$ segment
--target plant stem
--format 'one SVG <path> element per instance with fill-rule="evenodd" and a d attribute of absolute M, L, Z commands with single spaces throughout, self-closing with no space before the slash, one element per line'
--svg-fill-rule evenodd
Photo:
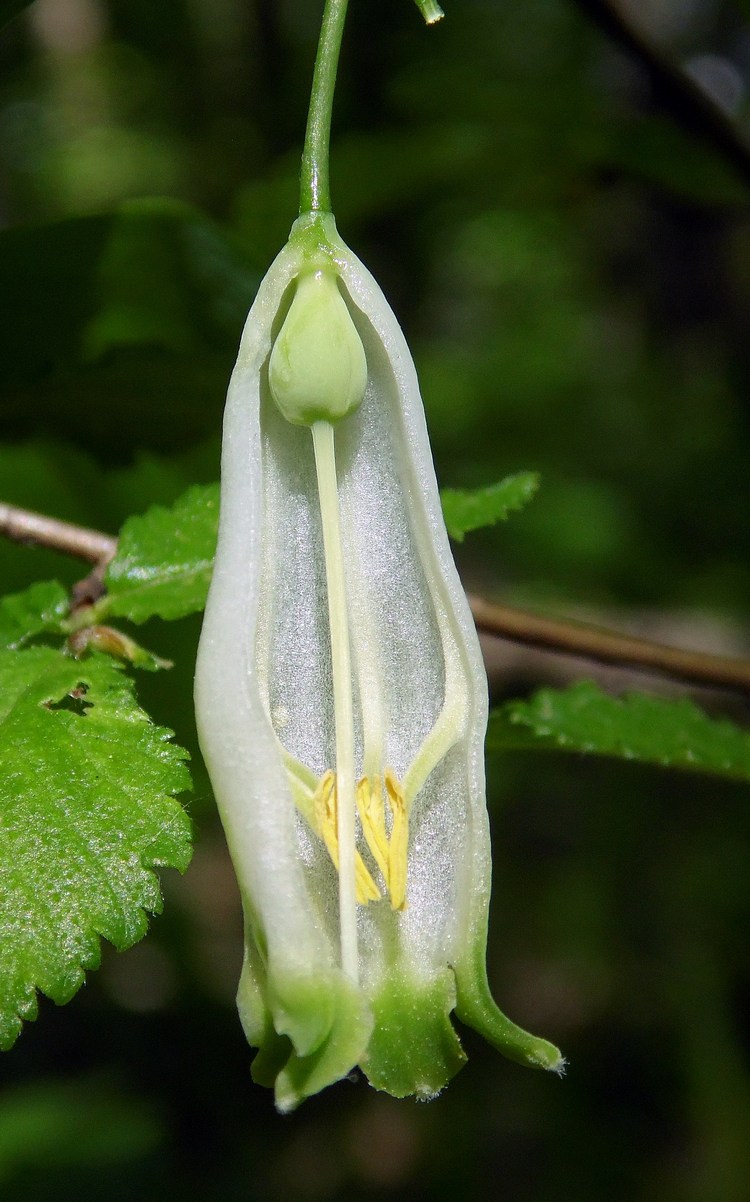
<path fill-rule="evenodd" d="M 569 620 L 560 620 L 497 604 L 472 596 L 469 600 L 474 620 L 478 630 L 551 651 L 582 657 L 599 662 L 654 672 L 690 683 L 750 692 L 750 660 L 717 655 L 664 645 L 644 638 L 623 634 L 590 624 Z"/>
<path fill-rule="evenodd" d="M 314 448 L 323 536 L 331 650 L 335 732 L 339 893 L 339 917 L 342 971 L 356 984 L 358 978 L 355 861 L 355 782 L 352 680 L 348 609 L 345 584 L 333 426 L 325 421 L 318 421 L 311 426 Z"/>
<path fill-rule="evenodd" d="M 98 531 L 89 529 L 12 505 L 0 503 L 0 534 L 16 542 L 39 545 L 76 557 L 97 565 L 113 558 L 117 547 L 117 539 Z"/>
<path fill-rule="evenodd" d="M 331 212 L 329 172 L 329 153 L 331 118 L 338 63 L 348 0 L 326 0 L 314 70 L 306 133 L 302 159 L 300 183 L 300 214 L 311 212 Z"/>

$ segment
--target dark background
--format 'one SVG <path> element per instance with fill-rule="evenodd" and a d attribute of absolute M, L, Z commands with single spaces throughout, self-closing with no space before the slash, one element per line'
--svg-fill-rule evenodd
<path fill-rule="evenodd" d="M 340 232 L 373 270 L 398 313 L 418 363 L 441 484 L 476 487 L 523 468 L 542 472 L 540 497 L 505 527 L 471 536 L 458 555 L 467 584 L 486 595 L 729 654 L 747 649 L 750 323 L 750 160 L 740 141 L 750 122 L 750 16 L 742 4 L 707 0 L 621 0 L 618 12 L 639 25 L 640 54 L 594 0 L 447 0 L 447 20 L 427 31 L 409 0 L 352 0 L 335 114 L 332 185 Z M 393 1101 L 359 1082 L 339 1084 L 283 1120 L 255 1085 L 232 1000 L 242 951 L 239 907 L 204 773 L 195 765 L 196 860 L 184 879 L 165 874 L 165 910 L 142 945 L 105 963 L 66 1009 L 47 1003 L 0 1066 L 0 1188 L 5 1201 L 199 1197 L 226 1200 L 465 1199 L 745 1202 L 750 1195 L 750 1081 L 748 1067 L 750 810 L 746 788 L 639 768 L 517 753 L 488 764 L 495 872 L 489 965 L 497 998 L 516 1020 L 560 1043 L 571 1063 L 564 1082 L 512 1066 L 466 1031 L 469 1065 L 432 1105 Z M 2 249 L 0 489 L 4 499 L 114 532 L 129 513 L 217 476 L 220 411 L 245 309 L 296 214 L 296 177 L 321 3 L 310 0 L 39 0 L 0 35 L 0 222 L 19 229 Z M 233 265 L 224 282 L 207 234 L 197 276 L 161 268 L 159 237 L 101 268 L 112 212 L 123 199 L 160 195 L 201 208 L 229 238 Z M 149 626 L 139 637 L 178 666 L 140 686 L 142 703 L 195 751 L 190 698 L 197 621 Z M 498 699 L 594 672 L 588 665 L 495 643 L 491 650 L 493 693 Z M 71 582 L 81 570 L 51 553 L 0 545 L 4 592 L 54 574 Z M 104 277 L 126 298 L 117 329 L 91 350 L 92 295 Z M 747 720 L 742 702 L 704 693 L 707 708 Z M 596 673 L 610 688 L 634 687 L 635 675 Z M 712 108 L 688 75 L 718 99 Z"/>

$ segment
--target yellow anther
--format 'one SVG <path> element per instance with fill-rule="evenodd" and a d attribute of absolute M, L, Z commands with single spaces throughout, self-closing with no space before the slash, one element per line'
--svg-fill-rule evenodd
<path fill-rule="evenodd" d="M 383 876 L 386 888 L 389 889 L 389 845 L 385 825 L 385 816 L 382 779 L 378 776 L 364 777 L 358 782 L 356 793 L 356 801 L 365 840 Z"/>
<path fill-rule="evenodd" d="M 384 779 L 379 776 L 362 778 L 358 783 L 356 797 L 363 833 L 369 849 L 381 872 L 394 910 L 403 910 L 406 905 L 406 890 L 408 835 L 408 819 L 403 792 L 395 775 L 390 769 L 386 769 Z M 387 829 L 384 798 L 387 798 L 391 817 L 389 836 Z"/>
<path fill-rule="evenodd" d="M 321 778 L 313 798 L 313 811 L 318 832 L 322 839 L 337 871 L 339 867 L 338 826 L 338 800 L 335 775 L 329 769 Z M 355 878 L 357 902 L 365 906 L 371 901 L 380 900 L 381 894 L 358 851 L 355 858 Z"/>
<path fill-rule="evenodd" d="M 406 891 L 408 840 L 408 818 L 403 792 L 396 777 L 390 769 L 385 770 L 385 790 L 392 816 L 392 824 L 388 850 L 388 886 L 393 910 L 403 910 L 406 906 Z"/>
<path fill-rule="evenodd" d="M 381 894 L 365 864 L 359 852 L 357 852 L 355 858 L 355 877 L 357 902 L 365 906 L 371 901 L 380 900 Z"/>
<path fill-rule="evenodd" d="M 394 773 L 386 768 L 384 776 L 362 777 L 356 786 L 356 803 L 366 843 L 381 873 L 393 910 L 403 911 L 406 907 L 408 832 L 408 817 L 403 791 Z M 312 798 L 312 816 L 315 829 L 323 841 L 337 872 L 339 867 L 338 822 L 338 795 L 336 775 L 329 769 L 321 778 Z M 364 905 L 381 898 L 381 893 L 358 850 L 355 856 L 355 878 L 357 903 Z M 386 799 L 390 813 L 390 834 L 386 824 Z"/>

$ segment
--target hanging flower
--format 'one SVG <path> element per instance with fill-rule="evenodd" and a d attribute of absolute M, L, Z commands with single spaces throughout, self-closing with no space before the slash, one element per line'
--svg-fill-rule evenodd
<path fill-rule="evenodd" d="M 200 738 L 241 888 L 245 918 L 245 958 L 237 999 L 249 1044 L 260 1048 L 252 1069 L 256 1081 L 275 1086 L 277 1106 L 284 1111 L 359 1066 L 374 1086 L 397 1096 L 433 1097 L 466 1059 L 450 1018 L 452 1011 L 515 1061 L 559 1071 L 563 1063 L 556 1047 L 517 1028 L 495 1007 L 487 983 L 485 956 L 490 882 L 489 834 L 484 794 L 483 743 L 487 714 L 486 682 L 477 636 L 452 559 L 442 518 L 415 369 L 400 329 L 377 284 L 339 237 L 329 213 L 302 216 L 261 286 L 247 321 L 228 395 L 224 429 L 219 545 L 196 668 L 196 704 Z"/>

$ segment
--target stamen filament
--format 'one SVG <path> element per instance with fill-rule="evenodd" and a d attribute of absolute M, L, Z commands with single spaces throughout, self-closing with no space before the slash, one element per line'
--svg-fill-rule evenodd
<path fill-rule="evenodd" d="M 338 827 L 338 797 L 336 777 L 330 770 L 324 774 L 312 799 L 313 825 L 323 840 L 334 866 L 339 870 Z M 380 900 L 380 892 L 358 851 L 355 854 L 355 869 L 356 899 L 358 904 L 366 905 L 371 901 Z"/>
<path fill-rule="evenodd" d="M 389 869 L 388 874 L 389 890 L 393 909 L 400 911 L 406 908 L 407 865 L 408 847 L 408 817 L 403 792 L 395 776 L 390 770 L 386 768 L 385 777 L 386 792 L 392 815 L 392 825 L 389 846 Z"/>
<path fill-rule="evenodd" d="M 311 427 L 315 458 L 323 537 L 331 650 L 334 711 L 337 802 L 337 828 L 339 883 L 339 918 L 342 970 L 356 984 L 359 977 L 356 906 L 354 729 L 349 624 L 345 584 L 333 426 L 327 421 L 316 421 Z"/>

